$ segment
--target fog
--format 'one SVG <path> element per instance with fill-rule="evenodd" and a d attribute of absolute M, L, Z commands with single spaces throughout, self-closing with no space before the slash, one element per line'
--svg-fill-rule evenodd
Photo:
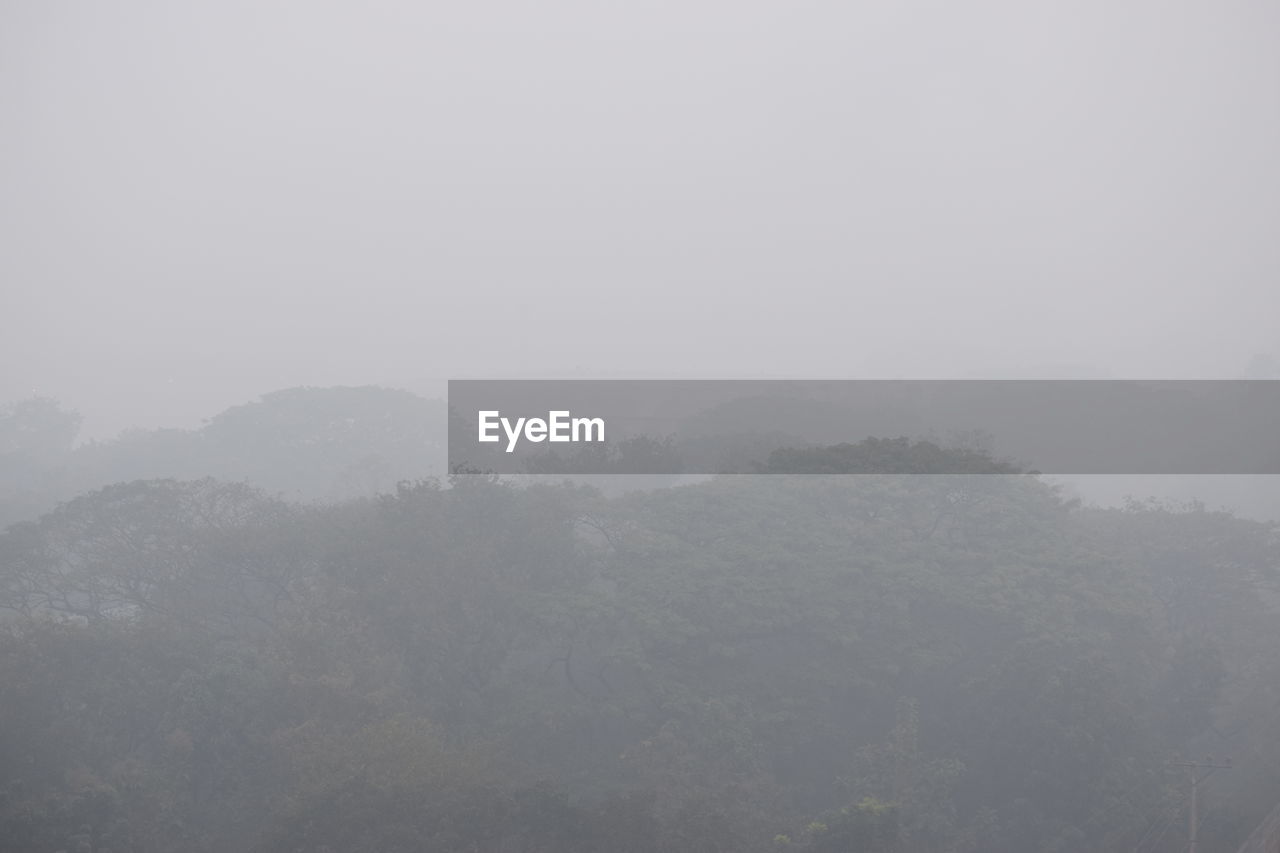
<path fill-rule="evenodd" d="M 0 11 L 0 218 L 4 234 L 0 399 L 39 392 L 83 411 L 87 437 L 108 438 L 124 426 L 192 426 L 228 406 L 283 386 L 379 383 L 430 393 L 445 377 L 539 375 L 932 377 L 1022 375 L 1206 378 L 1237 376 L 1255 353 L 1275 352 L 1280 64 L 1273 40 L 1280 16 L 1274 3 L 926 3 L 370 4 L 9 2 Z"/>
<path fill-rule="evenodd" d="M 1018 383 L 936 383 L 956 406 L 907 406 L 920 383 L 875 383 L 878 401 L 724 382 L 713 399 L 658 382 L 647 409 L 630 385 L 609 382 L 575 414 L 599 421 L 598 444 L 550 447 L 561 402 L 541 399 L 550 383 L 512 383 L 525 456 L 509 456 L 474 426 L 508 408 L 445 390 L 458 379 L 1280 379 L 1280 4 L 1272 2 L 591 2 L 8 2 L 0 3 L 0 853 L 1262 853 L 1280 848 L 1280 501 L 1274 381 L 1121 393 L 1118 382 L 1079 384 L 1114 408 L 1071 404 L 1061 386 L 1035 382 L 1018 406 L 993 403 Z"/>

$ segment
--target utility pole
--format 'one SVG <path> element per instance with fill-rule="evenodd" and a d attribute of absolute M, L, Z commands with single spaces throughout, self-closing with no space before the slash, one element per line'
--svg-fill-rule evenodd
<path fill-rule="evenodd" d="M 1212 757 L 1208 757 L 1204 762 L 1174 762 L 1175 766 L 1181 766 L 1189 768 L 1191 785 L 1190 792 L 1188 828 L 1189 841 L 1187 849 L 1189 853 L 1198 853 L 1198 785 L 1217 769 L 1231 769 L 1232 763 L 1229 758 L 1221 763 L 1216 763 Z M 1199 774 L 1199 770 L 1205 770 L 1204 774 Z"/>

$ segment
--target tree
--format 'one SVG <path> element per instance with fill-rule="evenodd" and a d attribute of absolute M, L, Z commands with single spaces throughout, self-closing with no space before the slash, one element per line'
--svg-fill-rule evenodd
<path fill-rule="evenodd" d="M 41 462 L 49 462 L 70 451 L 83 420 L 79 413 L 63 409 L 57 401 L 50 398 L 34 396 L 23 400 L 7 403 L 0 407 L 0 460 L 11 455 L 17 455 Z"/>
<path fill-rule="evenodd" d="M 203 481 L 161 480 L 116 484 L 73 500 L 35 522 L 19 523 L 0 539 L 0 607 L 28 615 L 54 614 L 92 621 L 112 619 L 132 622 L 167 620 L 234 633 L 271 620 L 269 614 L 288 594 L 297 556 L 276 534 L 287 533 L 293 510 L 246 485 Z"/>

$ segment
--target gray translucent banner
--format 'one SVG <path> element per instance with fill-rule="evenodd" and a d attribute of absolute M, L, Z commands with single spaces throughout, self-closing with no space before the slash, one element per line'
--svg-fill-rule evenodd
<path fill-rule="evenodd" d="M 1280 380 L 965 380 L 454 380 L 450 382 L 449 470 L 508 474 L 927 473 L 950 474 L 1009 472 L 1016 469 L 1059 474 L 1280 474 Z"/>

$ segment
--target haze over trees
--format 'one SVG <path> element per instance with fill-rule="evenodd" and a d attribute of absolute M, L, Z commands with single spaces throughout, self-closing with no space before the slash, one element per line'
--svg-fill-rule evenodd
<path fill-rule="evenodd" d="M 526 851 L 891 851 L 895 853 L 1181 851 L 1186 777 L 1172 759 L 1231 754 L 1236 766 L 1203 788 L 1201 853 L 1232 850 L 1280 796 L 1280 530 L 1196 505 L 1134 502 L 1111 510 L 1080 505 L 1040 479 L 980 453 L 894 438 L 789 450 L 785 470 L 811 463 L 813 475 L 721 476 L 691 485 L 607 493 L 550 476 L 508 481 L 480 474 L 375 484 L 340 501 L 313 501 L 374 447 L 394 473 L 435 412 L 400 395 L 353 389 L 282 393 L 225 413 L 194 433 L 153 433 L 71 450 L 73 415 L 43 401 L 16 414 L 64 427 L 62 438 L 34 442 L 7 420 L 4 463 L 64 471 L 63 488 L 133 466 L 189 466 L 84 489 L 0 536 L 0 851 Z M 993 474 L 942 475 L 959 463 Z"/>
<path fill-rule="evenodd" d="M 1280 843 L 1280 475 L 1280 415 L 1280 51 L 1280 2 L 566 2 L 2 2 L 0 21 L 0 853 L 1231 853 L 1271 813 Z M 604 379 L 628 424 L 587 450 L 541 441 L 457 456 L 445 382 Z M 999 392 L 930 408 L 897 396 L 896 380 L 1207 380 L 1238 377 L 1268 390 L 1225 397 L 1119 393 L 1110 402 L 1002 407 Z M 655 413 L 615 380 L 725 379 L 716 397 L 676 390 Z M 1234 761 L 1199 786 L 1200 837 L 1187 838 L 1188 760 Z M 809 383 L 857 377 L 885 395 L 823 399 Z M 505 416 L 615 416 L 564 401 Z M 789 384 L 743 397 L 738 382 Z"/>
<path fill-rule="evenodd" d="M 284 389 L 213 415 L 200 429 L 127 430 L 114 439 L 74 445 L 81 417 L 53 400 L 35 397 L 0 407 L 0 528 L 18 520 L 28 520 L 83 492 L 121 481 L 160 478 L 196 479 L 210 475 L 226 481 L 247 481 L 269 492 L 300 501 L 344 499 L 394 490 L 396 481 L 444 474 L 445 405 L 404 391 L 368 386 Z"/>

